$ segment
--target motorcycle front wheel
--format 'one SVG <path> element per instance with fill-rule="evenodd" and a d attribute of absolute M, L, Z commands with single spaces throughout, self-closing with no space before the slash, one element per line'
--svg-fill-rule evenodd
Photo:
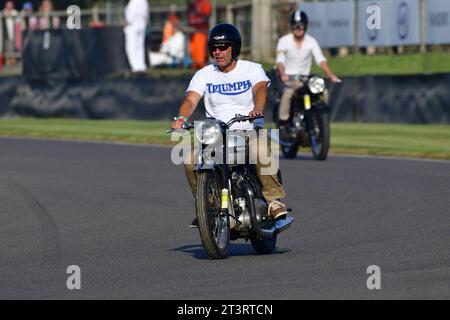
<path fill-rule="evenodd" d="M 330 112 L 317 112 L 313 117 L 315 137 L 310 137 L 311 147 L 314 160 L 326 160 L 328 153 L 330 142 Z"/>
<path fill-rule="evenodd" d="M 204 247 L 209 257 L 213 259 L 222 259 L 228 257 L 228 250 L 230 239 L 230 230 L 229 215 L 221 213 L 221 177 L 216 171 L 200 172 L 197 176 L 197 212 L 200 236 Z"/>
<path fill-rule="evenodd" d="M 283 134 L 280 130 L 280 140 L 283 140 L 280 147 L 284 158 L 288 159 L 292 159 L 296 158 L 300 145 L 300 140 L 301 138 L 299 129 L 298 131 L 297 129 L 295 135 L 290 135 L 289 132 L 283 132 Z M 288 126 L 292 127 L 292 123 Z M 290 130 L 288 129 L 283 129 L 286 130 Z"/>
<path fill-rule="evenodd" d="M 285 146 L 281 146 L 281 150 L 284 157 L 284 158 L 288 159 L 292 159 L 296 158 L 300 144 L 300 142 L 296 139 L 289 145 Z"/>

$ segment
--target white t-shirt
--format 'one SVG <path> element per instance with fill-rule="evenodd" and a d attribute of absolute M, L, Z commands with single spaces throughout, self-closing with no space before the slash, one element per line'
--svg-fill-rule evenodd
<path fill-rule="evenodd" d="M 270 85 L 270 81 L 260 64 L 255 63 L 243 60 L 238 60 L 235 68 L 231 71 L 227 73 L 221 72 L 216 65 L 211 64 L 197 71 L 192 79 L 186 92 L 193 91 L 203 96 L 206 110 L 206 117 L 212 117 L 220 120 L 226 122 L 235 117 L 236 114 L 247 115 L 254 109 L 253 96 L 253 87 L 258 83 L 263 81 Z M 231 129 L 237 129 L 246 130 L 253 129 L 253 124 L 247 121 L 233 124 Z"/>
<path fill-rule="evenodd" d="M 311 70 L 312 58 L 313 56 L 317 65 L 326 60 L 316 39 L 309 35 L 305 35 L 303 42 L 300 48 L 297 47 L 294 40 L 294 35 L 291 33 L 280 38 L 277 44 L 276 54 L 277 52 L 276 63 L 282 63 L 285 67 L 285 73 L 288 75 L 309 75 Z"/>

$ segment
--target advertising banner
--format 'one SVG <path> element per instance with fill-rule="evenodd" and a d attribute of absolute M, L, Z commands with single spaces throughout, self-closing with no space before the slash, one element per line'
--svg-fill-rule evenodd
<path fill-rule="evenodd" d="M 308 33 L 317 39 L 322 48 L 328 48 L 344 46 L 353 46 L 355 43 L 355 35 L 354 24 L 355 26 L 354 12 L 355 8 L 353 0 L 346 0 L 346 1 L 319 3 L 303 3 L 300 9 L 306 12 L 309 18 L 309 24 Z"/>
<path fill-rule="evenodd" d="M 426 44 L 450 44 L 450 0 L 429 0 L 425 3 L 426 5 L 426 36 L 425 40 Z"/>
<path fill-rule="evenodd" d="M 419 0 L 361 0 L 359 10 L 359 26 L 360 46 L 364 47 L 369 46 L 378 46 L 411 45 L 416 45 L 420 44 L 420 19 Z"/>

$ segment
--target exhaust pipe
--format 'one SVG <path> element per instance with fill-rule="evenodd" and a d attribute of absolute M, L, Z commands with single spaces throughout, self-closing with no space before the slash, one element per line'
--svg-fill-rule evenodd
<path fill-rule="evenodd" d="M 256 215 L 256 211 L 254 203 L 254 197 L 252 189 L 247 181 L 241 181 L 238 186 L 244 191 L 249 205 L 251 226 L 254 231 L 258 235 L 262 237 L 270 238 L 285 230 L 290 227 L 290 226 L 294 220 L 292 217 L 287 217 L 282 220 L 277 220 L 272 228 L 266 229 L 261 228 L 260 224 L 257 219 Z"/>

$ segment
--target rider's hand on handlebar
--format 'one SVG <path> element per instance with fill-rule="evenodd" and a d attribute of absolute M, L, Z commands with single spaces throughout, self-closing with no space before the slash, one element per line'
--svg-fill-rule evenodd
<path fill-rule="evenodd" d="M 248 115 L 248 116 L 253 118 L 258 116 L 262 116 L 263 114 L 263 110 L 259 109 L 253 109 Z"/>
<path fill-rule="evenodd" d="M 176 120 L 178 121 L 173 121 L 171 124 L 171 128 L 174 130 L 178 129 L 182 129 L 182 127 L 184 123 L 182 120 Z"/>
<path fill-rule="evenodd" d="M 288 81 L 289 80 L 289 76 L 285 74 L 283 75 L 280 76 L 280 77 L 282 81 Z"/>
<path fill-rule="evenodd" d="M 182 129 L 184 124 L 187 122 L 187 118 L 182 116 L 178 116 L 180 117 L 175 117 L 173 123 L 172 121 L 171 127 L 173 130 L 180 129 Z"/>
<path fill-rule="evenodd" d="M 333 83 L 341 83 L 342 81 L 341 79 L 334 75 L 330 77 L 330 81 Z"/>

